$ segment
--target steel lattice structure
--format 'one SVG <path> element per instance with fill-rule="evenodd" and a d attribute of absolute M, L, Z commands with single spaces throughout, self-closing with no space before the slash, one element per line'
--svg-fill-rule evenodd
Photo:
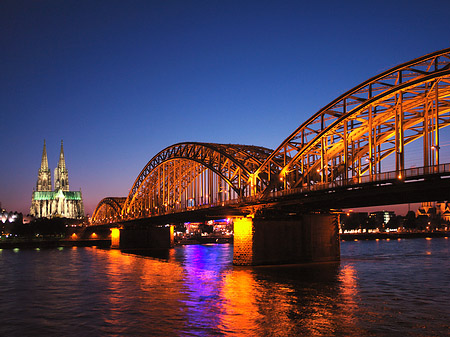
<path fill-rule="evenodd" d="M 118 220 L 121 216 L 122 209 L 126 199 L 125 197 L 106 197 L 100 201 L 93 213 L 91 220 L 92 223 L 98 223 L 113 222 Z"/>
<path fill-rule="evenodd" d="M 198 143 L 180 143 L 168 147 L 153 157 L 139 174 L 132 187 L 127 198 L 106 198 L 101 201 L 94 212 L 94 218 L 99 220 L 99 214 L 108 215 L 108 210 L 117 217 L 120 207 L 121 218 L 131 219 L 187 210 L 198 207 L 242 200 L 262 201 L 269 196 L 281 196 L 286 192 L 305 191 L 332 184 L 345 185 L 378 180 L 389 171 L 385 166 L 386 158 L 392 158 L 396 178 L 400 181 L 406 176 L 412 174 L 405 163 L 406 146 L 421 138 L 420 165 L 422 174 L 439 173 L 440 157 L 440 130 L 450 124 L 450 48 L 423 56 L 390 69 L 364 82 L 345 93 L 327 105 L 302 124 L 274 151 L 262 147 L 230 144 Z"/>
<path fill-rule="evenodd" d="M 381 162 L 391 154 L 395 154 L 395 169 L 400 179 L 405 168 L 405 146 L 418 138 L 423 137 L 423 167 L 439 164 L 439 129 L 448 125 L 450 121 L 450 49 L 445 49 L 419 58 L 395 67 L 366 81 L 345 93 L 320 110 L 293 132 L 267 159 L 255 172 L 256 188 L 260 196 L 276 191 L 310 186 L 319 183 L 351 179 L 358 180 L 365 175 L 374 175 L 382 172 Z"/>
<path fill-rule="evenodd" d="M 124 205 L 122 214 L 126 217 L 138 217 L 154 215 L 181 209 L 187 209 L 203 205 L 226 201 L 251 195 L 250 182 L 252 174 L 273 151 L 262 147 L 231 144 L 193 143 L 181 143 L 170 146 L 160 152 L 150 160 L 138 176 L 132 188 Z"/>

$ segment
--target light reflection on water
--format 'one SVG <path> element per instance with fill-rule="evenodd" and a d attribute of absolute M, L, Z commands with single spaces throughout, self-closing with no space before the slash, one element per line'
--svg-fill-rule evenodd
<path fill-rule="evenodd" d="M 447 301 L 450 296 L 450 242 L 444 239 L 414 239 L 408 240 L 342 242 L 342 262 L 302 266 L 254 267 L 241 267 L 231 266 L 233 245 L 194 245 L 143 255 L 91 248 L 70 248 L 46 250 L 3 250 L 0 256 L 0 335 L 21 336 L 45 335 L 50 336 L 209 336 L 213 335 L 246 336 L 269 336 L 390 335 L 403 334 L 411 336 L 448 334 L 450 312 Z"/>

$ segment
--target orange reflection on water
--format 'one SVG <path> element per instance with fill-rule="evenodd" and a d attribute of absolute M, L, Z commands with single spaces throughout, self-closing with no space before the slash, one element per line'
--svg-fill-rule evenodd
<path fill-rule="evenodd" d="M 341 293 L 345 301 L 349 304 L 355 305 L 355 298 L 358 294 L 357 285 L 357 279 L 356 272 L 355 268 L 351 265 L 345 265 L 341 270 L 339 275 L 339 279 L 342 285 L 341 288 Z"/>
<path fill-rule="evenodd" d="M 337 326 L 341 326 L 341 321 L 347 319 L 346 305 L 342 303 L 340 294 L 336 293 L 334 289 L 338 290 L 338 284 L 331 281 L 334 279 L 333 275 L 337 276 L 337 281 L 342 281 L 340 277 L 344 277 L 344 289 L 348 290 L 353 287 L 348 288 L 348 284 L 352 279 L 349 273 L 355 270 L 346 270 L 340 275 L 333 274 L 334 269 L 330 267 L 326 276 L 322 279 L 313 280 L 314 288 L 308 288 L 309 297 L 305 298 L 298 298 L 302 306 L 296 310 L 300 310 L 301 319 L 296 323 L 302 326 L 301 334 L 308 336 L 329 336 L 337 333 L 346 335 L 352 328 L 351 319 L 349 326 L 342 329 L 336 330 Z M 344 306 L 343 310 L 336 310 L 336 306 L 340 306 Z M 323 274 L 327 272 L 327 269 L 322 269 Z M 350 291 L 347 296 L 351 296 L 352 292 Z"/>
<path fill-rule="evenodd" d="M 335 297 L 328 286 L 318 286 L 317 291 L 308 287 L 303 288 L 303 284 L 310 284 L 309 281 L 296 283 L 296 279 L 305 280 L 310 280 L 309 269 L 301 269 L 297 272 L 305 275 L 296 276 L 292 268 L 287 270 L 288 277 L 278 279 L 278 269 L 235 269 L 227 274 L 223 279 L 222 292 L 224 299 L 223 312 L 221 319 L 223 325 L 219 327 L 223 331 L 240 331 L 242 336 L 295 336 L 299 335 L 318 336 L 332 335 L 337 321 L 341 317 L 336 317 L 335 302 Z M 324 277 L 325 283 L 329 281 L 328 276 L 332 276 L 332 272 Z"/>
<path fill-rule="evenodd" d="M 350 265 L 344 265 L 339 274 L 339 280 L 341 283 L 340 291 L 341 295 L 341 300 L 342 312 L 341 320 L 350 327 L 356 325 L 357 319 L 354 315 L 358 308 L 357 298 L 358 294 L 357 274 L 354 266 Z"/>
<path fill-rule="evenodd" d="M 263 318 L 260 315 L 256 301 L 257 295 L 255 292 L 255 281 L 250 271 L 246 270 L 235 270 L 225 275 L 223 280 L 222 291 L 223 296 L 225 299 L 223 306 L 222 325 L 221 329 L 227 331 L 241 331 L 243 335 L 251 335 L 251 331 L 255 331 L 258 327 L 257 321 Z"/>
<path fill-rule="evenodd" d="M 184 313 L 180 306 L 180 301 L 184 298 L 181 292 L 183 277 L 183 269 L 180 265 L 155 258 L 130 254 L 125 253 L 119 250 L 105 251 L 106 263 L 105 267 L 108 278 L 108 286 L 109 316 L 104 320 L 109 324 L 113 324 L 119 327 L 130 323 L 125 321 L 120 312 L 127 311 L 133 311 L 140 312 L 143 316 L 154 317 L 169 317 Z M 177 288 L 173 285 L 180 285 L 180 289 L 175 290 Z M 163 332 L 154 332 L 160 336 Z M 121 335 L 122 331 L 116 331 Z M 135 289 L 131 293 L 130 289 Z M 181 328 L 180 324 L 179 326 L 174 328 Z"/>

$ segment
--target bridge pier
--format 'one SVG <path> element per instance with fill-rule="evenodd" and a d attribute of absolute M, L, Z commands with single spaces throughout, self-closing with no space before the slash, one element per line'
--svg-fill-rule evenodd
<path fill-rule="evenodd" d="M 112 243 L 111 248 L 129 249 L 166 249 L 174 246 L 174 231 L 173 226 L 164 227 L 149 227 L 143 228 L 125 227 L 120 229 L 120 233 L 116 233 L 112 232 Z"/>
<path fill-rule="evenodd" d="M 249 265 L 290 264 L 310 262 L 337 261 L 340 257 L 340 247 L 337 215 L 329 214 L 305 214 L 292 217 L 268 218 L 236 218 L 234 222 L 234 248 L 233 265 Z"/>

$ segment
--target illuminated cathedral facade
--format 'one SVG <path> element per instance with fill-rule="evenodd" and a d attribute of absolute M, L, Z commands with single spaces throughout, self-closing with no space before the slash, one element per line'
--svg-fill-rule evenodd
<path fill-rule="evenodd" d="M 37 183 L 32 195 L 32 203 L 30 209 L 30 214 L 37 218 L 45 218 L 62 217 L 75 219 L 84 218 L 84 210 L 81 191 L 69 191 L 68 171 L 66 167 L 63 148 L 63 143 L 61 140 L 61 147 L 59 161 L 54 173 L 54 185 L 52 189 L 51 171 L 48 166 L 48 161 L 45 140 L 44 144 L 40 170 L 39 168 Z"/>

